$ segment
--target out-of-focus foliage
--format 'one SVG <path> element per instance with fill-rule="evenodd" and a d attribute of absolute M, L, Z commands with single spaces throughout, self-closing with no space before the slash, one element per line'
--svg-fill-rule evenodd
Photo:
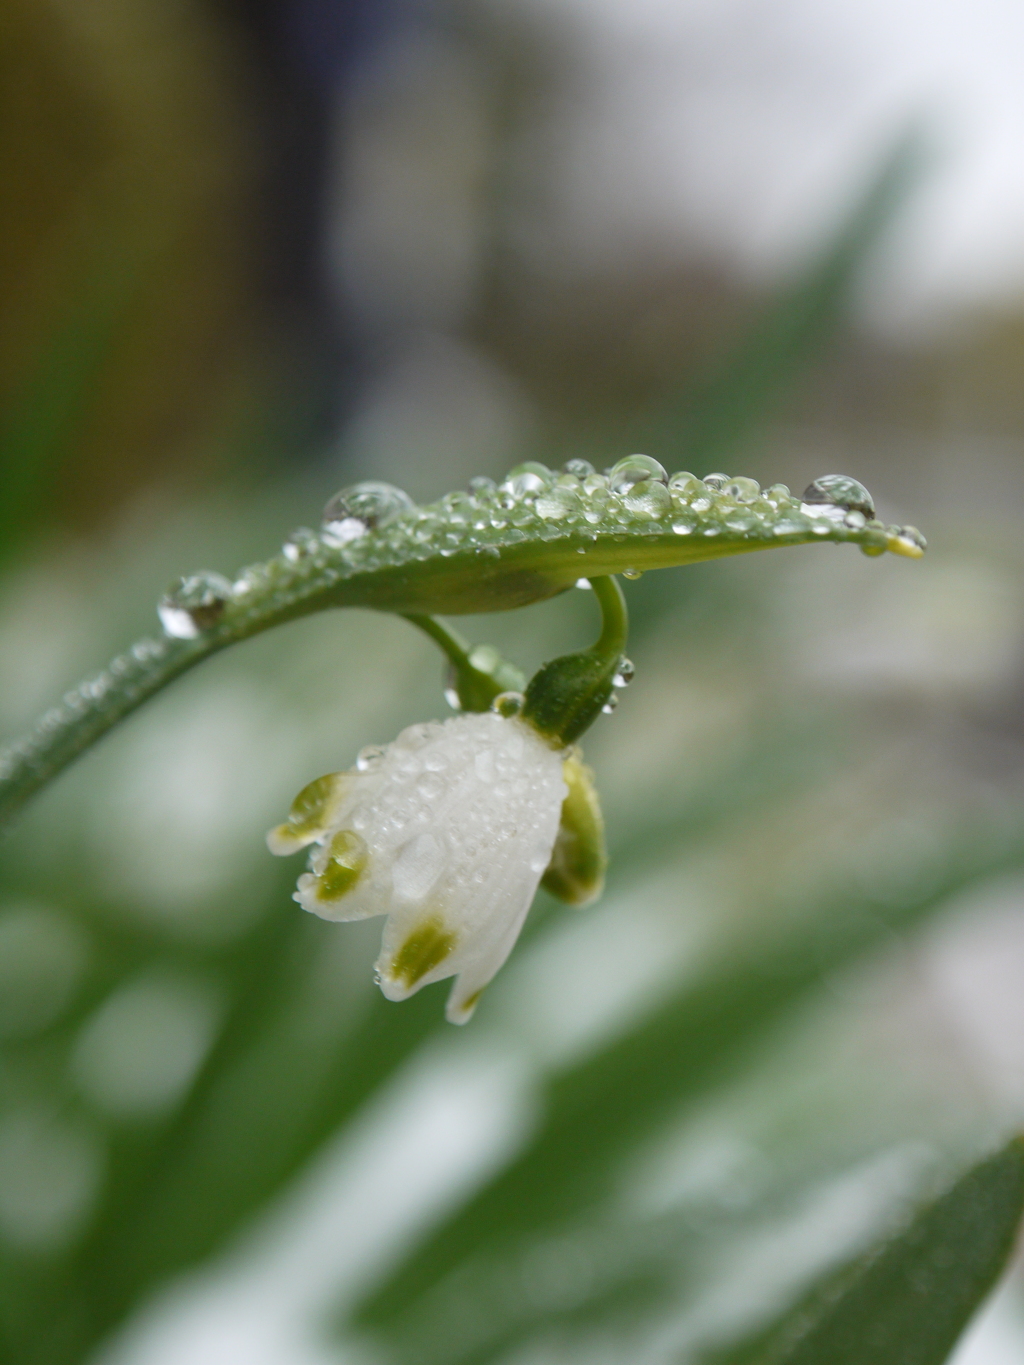
<path fill-rule="evenodd" d="M 881 1365 L 942 1365 L 970 1317 L 1005 1266 L 1024 1211 L 1024 1173 L 1021 1140 L 1016 1138 L 1007 1148 L 968 1173 L 887 1245 L 873 1251 L 864 1261 L 833 1276 L 753 1350 L 730 1351 L 724 1359 L 731 1365 L 826 1365 L 860 1362 L 867 1353 Z"/>
<path fill-rule="evenodd" d="M 0 873 L 0 1308 L 4 1357 L 21 1365 L 71 1365 L 99 1351 L 184 1272 L 226 1264 L 276 1209 L 329 1208 L 339 1150 L 377 1202 L 341 1219 L 327 1250 L 305 1260 L 300 1293 L 282 1252 L 251 1311 L 304 1313 L 306 1339 L 394 1362 L 718 1361 L 764 1340 L 787 1311 L 857 1258 L 1024 1118 L 1012 1028 L 983 1010 L 992 959 L 1011 963 L 1024 852 L 1017 713 L 1022 620 L 1018 545 L 992 537 L 992 506 L 947 505 L 931 466 L 889 463 L 869 443 L 835 458 L 816 449 L 810 474 L 840 463 L 939 534 L 940 551 L 922 565 L 864 561 L 850 549 L 690 566 L 629 584 L 636 681 L 586 739 L 603 797 L 612 857 L 604 902 L 576 914 L 539 897 L 524 941 L 465 1032 L 445 1028 L 438 991 L 388 1005 L 370 979 L 377 927 L 320 923 L 289 900 L 295 872 L 267 858 L 261 837 L 302 783 L 440 708 L 440 660 L 406 622 L 360 610 L 293 622 L 218 657 L 168 691 L 46 792 L 4 844 Z M 204 9 L 152 6 L 11 6 L 4 20 L 9 178 L 3 278 L 12 282 L 3 364 L 6 573 L 0 587 L 0 721 L 9 735 L 130 640 L 155 629 L 151 606 L 172 577 L 203 563 L 222 572 L 269 553 L 343 478 L 312 460 L 268 479 L 261 433 L 279 423 L 284 364 L 258 385 L 257 288 L 246 275 L 252 215 L 243 51 Z M 586 407 L 547 327 L 534 337 L 554 415 L 522 456 L 597 458 L 590 437 L 704 471 L 750 441 L 764 481 L 804 466 L 800 442 L 765 421 L 800 368 L 813 377 L 831 325 L 842 332 L 851 283 L 880 226 L 878 189 L 768 311 L 752 302 L 714 381 L 714 357 L 609 399 L 596 382 Z M 432 1174 L 458 1125 L 403 1149 L 404 1099 L 463 1074 L 505 1118 L 458 1178 Z M 586 641 L 593 619 L 580 592 L 464 628 L 529 669 Z M 490 299 L 466 328 L 509 361 L 531 341 L 506 312 L 516 274 L 495 248 Z M 976 1230 L 1004 1238 L 1013 1202 L 1001 1202 Z M 961 966 L 981 953 L 980 984 L 965 1002 Z"/>

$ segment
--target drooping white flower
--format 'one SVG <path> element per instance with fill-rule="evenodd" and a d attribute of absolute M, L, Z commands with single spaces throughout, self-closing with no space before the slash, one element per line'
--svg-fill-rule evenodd
<path fill-rule="evenodd" d="M 295 897 L 304 908 L 324 918 L 345 921 L 387 914 L 377 971 L 382 991 L 392 1000 L 403 1000 L 426 984 L 456 975 L 446 1012 L 452 1023 L 468 1020 L 481 993 L 509 955 L 556 844 L 563 804 L 569 792 L 562 769 L 570 763 L 585 773 L 576 757 L 568 760 L 519 717 L 486 712 L 411 726 L 383 750 L 364 751 L 355 769 L 317 779 L 298 796 L 287 822 L 268 834 L 270 851 L 284 854 L 313 843 L 309 872 L 300 876 Z"/>

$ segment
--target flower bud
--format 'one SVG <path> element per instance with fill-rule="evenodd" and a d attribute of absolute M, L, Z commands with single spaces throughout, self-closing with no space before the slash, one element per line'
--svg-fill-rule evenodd
<path fill-rule="evenodd" d="M 540 883 L 547 891 L 569 905 L 583 906 L 597 899 L 603 890 L 607 861 L 603 818 L 592 770 L 583 763 L 579 751 L 575 749 L 563 763 L 563 778 L 569 790 L 562 805 L 559 828 L 549 865 Z"/>

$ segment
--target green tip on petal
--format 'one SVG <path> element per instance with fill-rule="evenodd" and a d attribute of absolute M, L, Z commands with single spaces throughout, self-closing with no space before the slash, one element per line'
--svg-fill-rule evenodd
<path fill-rule="evenodd" d="M 447 958 L 457 945 L 458 936 L 446 928 L 442 919 L 435 915 L 423 921 L 414 928 L 396 953 L 388 970 L 388 975 L 394 980 L 401 982 L 410 989 Z"/>
<path fill-rule="evenodd" d="M 335 902 L 343 898 L 356 885 L 368 862 L 368 851 L 365 842 L 356 832 L 349 830 L 340 830 L 333 836 L 328 847 L 328 859 L 326 865 L 317 878 L 317 899 L 327 902 Z"/>
<path fill-rule="evenodd" d="M 305 786 L 293 801 L 287 821 L 269 831 L 266 837 L 270 852 L 280 856 L 285 856 L 301 849 L 316 841 L 331 825 L 333 816 L 341 801 L 346 783 L 346 773 L 330 773 L 316 779 Z"/>

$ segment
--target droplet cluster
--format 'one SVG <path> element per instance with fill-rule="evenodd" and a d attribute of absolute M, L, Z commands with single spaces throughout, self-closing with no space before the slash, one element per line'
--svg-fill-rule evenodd
<path fill-rule="evenodd" d="M 104 670 L 80 683 L 40 717 L 33 730 L 0 752 L 0 782 L 27 772 L 47 771 L 74 756 L 122 715 L 126 714 L 157 689 L 166 667 L 190 649 L 181 639 L 141 639 L 125 653 L 114 658 Z"/>
<path fill-rule="evenodd" d="M 265 612 L 359 575 L 428 560 L 461 556 L 481 561 L 497 560 L 520 544 L 563 542 L 582 555 L 601 541 L 624 542 L 640 537 L 693 545 L 692 559 L 737 548 L 822 538 L 856 541 L 868 553 L 920 554 L 924 541 L 913 527 L 889 527 L 875 519 L 870 495 L 857 481 L 838 475 L 820 477 L 798 499 L 781 483 L 762 490 L 754 479 L 717 472 L 700 479 L 685 470 L 669 476 L 657 459 L 635 453 L 600 473 L 585 459 L 572 459 L 559 471 L 531 461 L 515 467 L 499 483 L 487 478 L 473 478 L 468 490 L 452 492 L 433 504 L 419 508 L 402 490 L 381 482 L 364 482 L 342 490 L 327 503 L 319 532 L 303 526 L 288 537 L 279 556 L 243 570 L 231 585 L 218 574 L 202 573 L 180 581 L 160 603 L 160 616 L 167 634 L 189 639 L 226 621 L 242 622 L 253 611 Z M 626 563 L 621 571 L 626 578 L 639 578 L 643 568 Z"/>
<path fill-rule="evenodd" d="M 867 553 L 920 554 L 925 543 L 914 527 L 887 526 L 876 519 L 870 494 L 855 480 L 837 474 L 816 479 L 800 498 L 781 483 L 762 489 L 754 479 L 715 471 L 702 479 L 685 470 L 669 476 L 658 460 L 636 453 L 600 473 L 586 460 L 575 458 L 557 471 L 533 461 L 516 466 L 499 483 L 483 477 L 427 506 L 417 507 L 402 490 L 378 482 L 358 484 L 342 491 L 328 502 L 319 532 L 300 527 L 286 541 L 280 557 L 242 571 L 233 585 L 233 612 L 245 612 L 247 602 L 302 593 L 304 582 L 317 591 L 356 575 L 440 557 L 468 556 L 481 561 L 495 560 L 522 543 L 564 542 L 582 555 L 599 542 L 646 538 L 693 543 L 692 559 L 712 553 L 708 542 L 719 541 L 713 552 L 818 538 L 859 543 Z M 626 564 L 622 570 L 625 577 L 639 577 L 643 568 Z"/>
<path fill-rule="evenodd" d="M 857 543 L 870 556 L 890 551 L 915 558 L 924 552 L 925 540 L 913 526 L 888 526 L 875 519 L 871 495 L 856 481 L 837 474 L 818 478 L 798 499 L 781 483 L 763 489 L 752 479 L 715 472 L 700 478 L 685 470 L 669 476 L 658 460 L 636 453 L 600 473 L 586 459 L 571 459 L 558 471 L 533 461 L 516 466 L 499 482 L 483 477 L 427 506 L 416 506 L 404 491 L 381 482 L 364 482 L 342 490 L 327 504 L 320 529 L 299 528 L 288 537 L 277 557 L 241 570 L 233 582 L 209 570 L 176 581 L 157 605 L 164 637 L 142 642 L 71 692 L 43 718 L 34 732 L 0 754 L 0 780 L 42 774 L 60 765 L 195 658 L 277 621 L 332 600 L 359 601 L 358 578 L 389 569 L 413 571 L 418 562 L 451 560 L 495 567 L 522 548 L 546 545 L 580 556 L 603 546 L 635 544 L 638 561 L 623 563 L 623 576 L 636 579 L 643 571 L 643 546 L 671 548 L 661 562 L 683 562 L 744 549 L 814 540 Z M 579 575 L 565 574 L 565 587 Z"/>

